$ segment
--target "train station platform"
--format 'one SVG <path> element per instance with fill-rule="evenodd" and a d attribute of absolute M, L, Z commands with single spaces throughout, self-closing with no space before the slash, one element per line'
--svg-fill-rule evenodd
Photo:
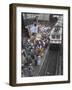
<path fill-rule="evenodd" d="M 43 65 L 46 59 L 46 55 L 48 54 L 49 46 L 48 46 L 45 52 L 45 54 L 43 58 L 42 60 L 41 58 L 41 62 L 40 65 L 34 66 L 33 67 L 33 76 L 40 76 L 40 73 L 43 67 Z"/>

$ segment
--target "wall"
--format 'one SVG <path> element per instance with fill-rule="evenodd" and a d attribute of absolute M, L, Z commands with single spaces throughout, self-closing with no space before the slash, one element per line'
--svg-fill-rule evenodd
<path fill-rule="evenodd" d="M 72 11 L 72 0 L 0 0 L 0 90 L 55 90 L 53 89 L 58 90 L 72 90 L 72 77 L 71 79 L 71 83 L 69 84 L 64 84 L 50 85 L 35 86 L 21 87 L 12 87 L 8 85 L 9 79 L 9 4 L 12 3 L 28 3 L 43 4 L 51 5 L 55 5 L 59 6 L 57 5 L 64 6 L 71 6 L 71 11 Z M 72 16 L 72 12 L 71 12 L 71 16 Z M 72 72 L 71 70 L 71 74 L 72 76 Z M 72 35 L 72 30 L 71 32 Z M 71 28 L 72 29 L 72 25 Z M 72 62 L 70 63 L 72 64 Z M 72 69 L 72 65 L 71 66 Z M 71 19 L 72 21 L 72 18 Z M 72 39 L 72 36 L 71 37 Z M 71 43 L 72 45 L 72 42 Z M 71 49 L 72 51 L 72 48 Z"/>

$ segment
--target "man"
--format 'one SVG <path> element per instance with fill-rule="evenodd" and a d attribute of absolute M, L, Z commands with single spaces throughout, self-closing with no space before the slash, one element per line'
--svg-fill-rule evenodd
<path fill-rule="evenodd" d="M 31 63 L 28 68 L 28 73 L 29 77 L 32 77 L 33 75 L 33 67 Z"/>
<path fill-rule="evenodd" d="M 36 35 L 38 32 L 38 27 L 36 23 L 34 23 L 31 27 L 30 29 L 31 35 Z"/>

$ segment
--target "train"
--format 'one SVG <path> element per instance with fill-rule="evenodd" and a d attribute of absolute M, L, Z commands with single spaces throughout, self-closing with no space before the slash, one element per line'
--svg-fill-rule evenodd
<path fill-rule="evenodd" d="M 59 48 L 59 46 L 61 46 L 63 42 L 63 26 L 61 22 L 57 22 L 54 26 L 50 33 L 50 37 L 49 35 L 50 41 L 50 48 Z"/>
<path fill-rule="evenodd" d="M 56 27 L 58 26 L 55 27 L 53 28 L 50 34 L 50 44 L 61 44 L 62 42 L 62 27 L 58 27 L 60 26 Z"/>

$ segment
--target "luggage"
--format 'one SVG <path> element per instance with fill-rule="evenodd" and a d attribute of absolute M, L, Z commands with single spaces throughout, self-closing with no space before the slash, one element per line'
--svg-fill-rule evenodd
<path fill-rule="evenodd" d="M 37 65 L 41 65 L 41 56 L 38 56 Z"/>

